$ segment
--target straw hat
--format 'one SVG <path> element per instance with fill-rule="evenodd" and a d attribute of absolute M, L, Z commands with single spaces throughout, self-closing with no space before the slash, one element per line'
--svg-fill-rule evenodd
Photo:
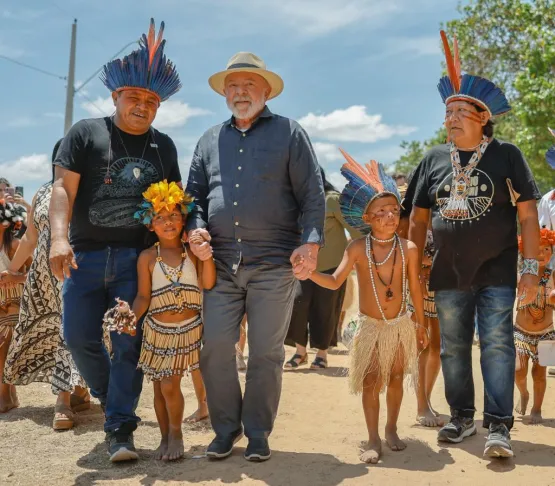
<path fill-rule="evenodd" d="M 283 90 L 284 84 L 282 78 L 277 74 L 267 70 L 264 61 L 253 53 L 245 52 L 240 52 L 232 56 L 229 60 L 225 70 L 212 75 L 209 79 L 209 83 L 213 90 L 225 97 L 224 90 L 224 83 L 227 75 L 234 72 L 248 72 L 260 75 L 269 83 L 271 90 L 268 99 L 276 98 Z"/>

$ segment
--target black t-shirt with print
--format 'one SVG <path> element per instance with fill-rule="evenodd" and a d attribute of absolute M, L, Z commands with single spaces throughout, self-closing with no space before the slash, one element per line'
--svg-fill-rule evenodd
<path fill-rule="evenodd" d="M 517 209 L 512 203 L 510 186 L 519 195 L 518 202 L 535 200 L 541 197 L 529 167 L 519 149 L 511 144 L 493 139 L 471 175 L 468 186 L 457 185 L 458 194 L 466 194 L 466 198 L 458 199 L 452 188 L 452 167 L 449 148 L 446 144 L 434 147 L 425 156 L 414 175 L 407 193 L 407 199 L 411 199 L 414 206 L 431 209 L 433 236 L 436 249 L 430 279 L 430 290 L 467 290 L 471 288 L 498 285 L 517 286 Z M 455 219 L 445 210 L 462 207 L 468 211 Z M 460 151 L 461 167 L 467 166 L 473 153 Z M 406 201 L 405 205 L 410 207 L 410 202 Z"/>
<path fill-rule="evenodd" d="M 64 138 L 56 157 L 54 164 L 81 175 L 70 226 L 70 242 L 75 251 L 93 251 L 111 247 L 143 248 L 147 228 L 133 217 L 142 200 L 142 194 L 150 184 L 166 179 L 170 182 L 180 182 L 181 178 L 175 145 L 168 136 L 152 128 L 145 134 L 137 136 L 125 133 L 112 124 L 112 119 L 108 117 L 96 119 L 84 119 L 75 124 Z M 109 155 L 112 184 L 105 184 Z"/>

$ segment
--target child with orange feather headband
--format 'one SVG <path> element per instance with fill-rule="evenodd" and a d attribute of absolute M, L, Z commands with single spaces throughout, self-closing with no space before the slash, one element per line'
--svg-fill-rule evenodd
<path fill-rule="evenodd" d="M 531 304 L 524 306 L 520 304 L 517 308 L 516 320 L 514 328 L 514 337 L 517 353 L 515 383 L 520 393 L 520 399 L 515 411 L 521 415 L 526 415 L 529 398 L 529 393 L 527 387 L 527 379 L 529 360 L 532 359 L 532 370 L 534 399 L 530 414 L 530 423 L 537 424 L 543 421 L 541 410 L 546 388 L 546 367 L 539 365 L 538 346 L 541 341 L 555 340 L 555 333 L 553 327 L 553 310 L 555 306 L 555 294 L 552 271 L 550 267 L 550 262 L 553 256 L 553 247 L 555 243 L 555 232 L 544 227 L 540 232 L 539 273 L 541 277 L 536 298 Z M 522 240 L 518 237 L 519 252 L 522 252 Z"/>

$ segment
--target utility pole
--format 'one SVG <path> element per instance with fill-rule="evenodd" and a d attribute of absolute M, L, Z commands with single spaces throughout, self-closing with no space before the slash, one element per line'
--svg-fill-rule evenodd
<path fill-rule="evenodd" d="M 64 135 L 66 135 L 73 123 L 73 108 L 75 88 L 75 68 L 76 46 L 76 39 L 77 19 L 74 19 L 74 23 L 72 24 L 70 52 L 69 67 L 67 81 L 66 103 L 65 112 Z"/>

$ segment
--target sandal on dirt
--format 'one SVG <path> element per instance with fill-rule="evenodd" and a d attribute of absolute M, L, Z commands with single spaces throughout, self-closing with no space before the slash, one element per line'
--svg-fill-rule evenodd
<path fill-rule="evenodd" d="M 90 401 L 90 394 L 87 392 L 85 395 L 81 396 L 75 394 L 71 394 L 70 399 L 70 406 L 73 413 L 81 412 L 87 410 L 89 410 L 91 406 Z"/>
<path fill-rule="evenodd" d="M 307 353 L 303 356 L 299 354 L 294 354 L 291 359 L 286 362 L 284 366 L 285 371 L 286 370 L 294 370 L 299 368 L 300 366 L 308 363 L 308 358 Z"/>
<path fill-rule="evenodd" d="M 315 357 L 315 358 L 310 367 L 310 369 L 326 369 L 328 365 L 328 364 L 326 359 L 321 357 Z"/>
<path fill-rule="evenodd" d="M 74 418 L 73 413 L 71 409 L 65 405 L 55 405 L 55 413 L 53 421 L 53 429 L 59 431 L 72 429 L 74 425 Z"/>

